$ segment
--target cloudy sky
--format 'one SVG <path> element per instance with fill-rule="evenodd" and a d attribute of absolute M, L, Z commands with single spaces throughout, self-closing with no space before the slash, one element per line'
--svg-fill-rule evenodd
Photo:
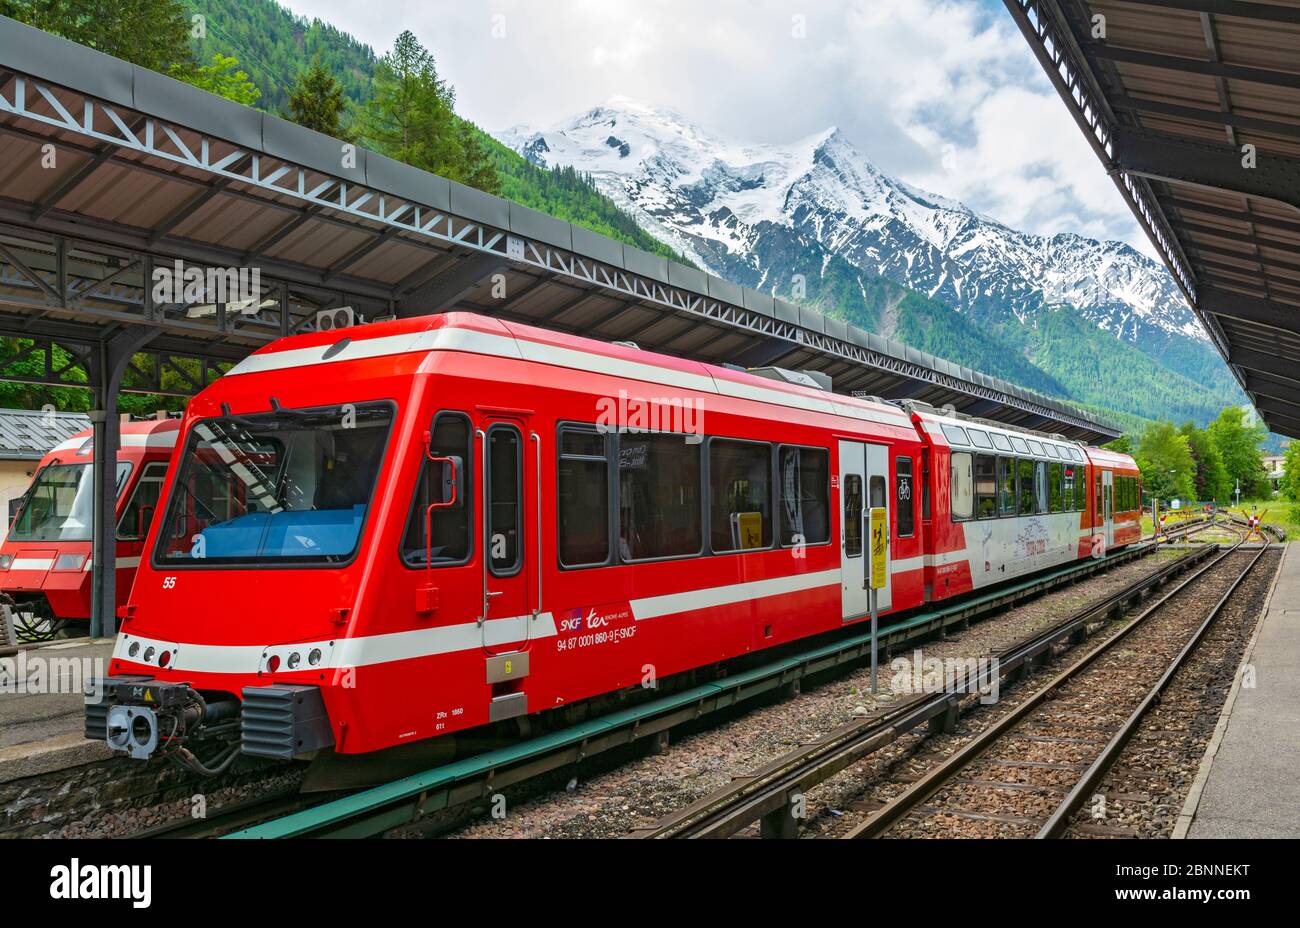
<path fill-rule="evenodd" d="M 1000 0 L 486 0 L 287 0 L 294 13 L 321 18 L 371 44 L 382 55 L 402 28 L 410 28 L 432 52 L 442 75 L 455 86 L 460 113 L 492 131 L 520 124 L 543 129 L 619 94 L 670 107 L 711 131 L 739 140 L 786 143 L 837 124 L 880 169 L 927 190 L 956 198 L 1012 227 L 1045 234 L 1067 232 L 1127 241 L 1148 254 L 1154 253 L 1045 76 Z"/>

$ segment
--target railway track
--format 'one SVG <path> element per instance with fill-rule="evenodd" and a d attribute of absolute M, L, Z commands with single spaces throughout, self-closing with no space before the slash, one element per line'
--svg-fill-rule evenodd
<path fill-rule="evenodd" d="M 1191 552 L 1100 601 L 1080 609 L 1045 630 L 1002 648 L 972 674 L 954 680 L 944 692 L 913 696 L 879 714 L 869 715 L 840 727 L 665 818 L 628 836 L 639 838 L 698 837 L 729 837 L 760 821 L 762 835 L 772 837 L 793 836 L 806 792 L 907 734 L 927 726 L 932 731 L 952 731 L 964 700 L 971 700 L 997 676 L 999 687 L 1013 684 L 1030 671 L 1051 659 L 1057 650 L 1082 643 L 1092 632 L 1186 571 L 1194 569 L 1219 552 L 1217 546 L 1207 546 L 1202 550 Z"/>
<path fill-rule="evenodd" d="M 664 713 L 646 710 L 615 713 L 618 717 L 636 715 L 626 727 L 601 718 L 577 727 L 571 740 L 562 731 L 516 747 L 465 759 L 375 790 L 339 798 L 337 803 L 291 793 L 246 800 L 218 810 L 205 820 L 169 822 L 138 833 L 139 837 L 279 836 L 325 834 L 377 834 L 455 805 L 476 801 L 504 787 L 582 760 L 586 757 L 666 729 L 669 719 L 674 724 L 701 714 L 701 696 L 721 707 L 741 702 L 748 694 L 788 685 L 803 675 L 861 657 L 862 644 L 850 642 L 819 649 L 807 666 L 792 668 L 787 658 L 783 674 L 768 673 L 762 668 L 724 682 L 734 687 L 732 696 L 717 692 L 718 684 L 703 688 L 713 692 L 684 694 Z M 940 729 L 951 724 L 955 712 L 947 700 L 939 707 L 920 697 L 863 719 L 877 725 L 893 727 L 899 734 L 926 723 Z M 1067 621 L 1004 655 L 1004 668 L 1031 668 L 1072 634 L 1082 634 Z M 900 644 L 952 623 L 996 611 L 997 601 L 980 608 L 967 606 L 944 611 L 942 619 L 913 619 L 905 629 L 892 631 Z M 1108 599 L 1117 609 L 1182 569 L 1167 565 L 1150 578 Z M 1095 572 L 1096 564 L 1091 570 L 1063 571 L 1040 584 L 1039 592 L 1062 586 Z M 1141 552 L 1130 551 L 1120 556 L 1131 557 Z M 1187 556 L 1174 563 L 1183 566 Z"/>
<path fill-rule="evenodd" d="M 1104 817 L 1106 799 L 1096 791 L 1113 763 L 1236 592 L 1267 555 L 1268 549 L 1242 550 L 1240 544 L 1216 556 L 1132 619 L 1125 628 L 1076 660 L 995 723 L 841 837 L 849 838 L 953 836 L 1060 837 L 1086 802 L 1094 804 L 1097 818 Z"/>
<path fill-rule="evenodd" d="M 525 743 L 472 756 L 394 782 L 236 831 L 230 837 L 365 836 L 383 834 L 460 805 L 479 803 L 501 790 L 572 765 L 612 749 L 648 743 L 678 726 L 692 723 L 718 710 L 737 706 L 755 697 L 797 687 L 804 677 L 857 665 L 869 655 L 870 633 L 855 630 L 850 635 L 775 659 L 759 667 L 732 672 L 728 676 L 542 736 Z M 880 642 L 882 652 L 970 623 L 1037 596 L 1064 587 L 1159 550 L 1155 543 L 1146 543 L 1093 562 L 1077 564 L 904 619 L 881 629 Z M 949 710 L 918 707 L 927 720 Z"/>

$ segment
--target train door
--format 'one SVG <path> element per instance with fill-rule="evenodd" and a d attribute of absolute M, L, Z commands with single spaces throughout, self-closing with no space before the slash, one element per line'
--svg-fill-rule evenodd
<path fill-rule="evenodd" d="M 478 430 L 481 497 L 481 537 L 484 541 L 482 646 L 490 654 L 522 650 L 529 640 L 538 588 L 534 574 L 541 566 L 535 547 L 537 536 L 538 439 L 529 430 L 524 418 L 486 417 Z"/>
<path fill-rule="evenodd" d="M 1113 481 L 1114 475 L 1112 471 L 1106 470 L 1101 472 L 1102 490 L 1102 499 L 1100 504 L 1105 542 L 1108 551 L 1114 543 L 1113 492 Z"/>
<path fill-rule="evenodd" d="M 875 507 L 885 508 L 888 521 L 887 468 L 888 464 L 887 449 L 881 446 L 841 440 L 839 444 L 839 479 L 841 514 L 842 598 L 842 616 L 844 620 L 858 619 L 869 612 L 870 603 L 866 580 L 869 572 L 869 554 L 866 535 L 869 509 Z M 890 603 L 890 578 L 887 570 L 887 586 L 878 592 L 877 605 L 880 610 L 888 609 Z"/>

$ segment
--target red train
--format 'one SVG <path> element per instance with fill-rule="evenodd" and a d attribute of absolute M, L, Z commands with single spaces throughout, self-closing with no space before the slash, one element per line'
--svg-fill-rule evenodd
<path fill-rule="evenodd" d="M 43 457 L 0 548 L 0 591 L 11 599 L 24 638 L 47 639 L 65 631 L 78 632 L 91 615 L 92 469 L 93 458 L 92 433 L 88 428 L 61 443 Z M 117 508 L 117 596 L 119 605 L 126 601 L 180 427 L 180 419 L 123 422 L 116 471 Z"/>
<path fill-rule="evenodd" d="M 173 752 L 204 737 L 225 746 L 198 767 L 218 770 L 238 752 L 289 759 L 325 749 L 344 755 L 372 752 L 508 719 L 527 717 L 843 627 L 866 617 L 864 511 L 882 505 L 889 513 L 889 583 L 879 599 L 882 614 L 898 613 L 1138 540 L 1138 473 L 1131 459 L 1061 439 L 941 413 L 926 406 L 851 398 L 788 382 L 463 313 L 452 313 L 291 337 L 259 350 L 190 402 L 163 491 L 165 516 L 154 521 L 116 645 L 103 699 L 87 707 L 87 733 L 137 757 Z"/>

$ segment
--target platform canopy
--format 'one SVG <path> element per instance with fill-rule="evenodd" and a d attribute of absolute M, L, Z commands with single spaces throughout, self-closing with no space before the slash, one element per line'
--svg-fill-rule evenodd
<path fill-rule="evenodd" d="M 1003 0 L 1064 101 L 1145 230 L 1220 352 L 1272 431 L 1300 438 L 1300 1 L 1228 2 L 1217 0 Z"/>

